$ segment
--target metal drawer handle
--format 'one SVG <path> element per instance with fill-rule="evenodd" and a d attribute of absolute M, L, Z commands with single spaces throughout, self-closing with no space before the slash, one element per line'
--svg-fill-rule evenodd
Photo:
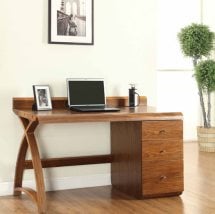
<path fill-rule="evenodd" d="M 167 176 L 164 175 L 160 177 L 160 180 L 163 180 L 167 179 Z"/>

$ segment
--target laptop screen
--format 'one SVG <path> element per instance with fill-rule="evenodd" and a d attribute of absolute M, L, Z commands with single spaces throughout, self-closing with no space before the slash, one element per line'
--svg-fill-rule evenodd
<path fill-rule="evenodd" d="M 77 106 L 96 105 L 104 105 L 105 103 L 104 84 L 104 80 L 102 79 L 67 79 L 68 100 L 69 107 L 70 106 Z"/>

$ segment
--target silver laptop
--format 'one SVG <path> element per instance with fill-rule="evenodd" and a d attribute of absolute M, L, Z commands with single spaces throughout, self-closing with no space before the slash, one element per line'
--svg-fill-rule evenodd
<path fill-rule="evenodd" d="M 104 79 L 93 79 L 89 78 L 85 79 L 72 78 L 68 78 L 67 80 L 67 84 L 68 104 L 70 109 L 73 110 L 83 112 L 103 112 L 118 111 L 121 109 L 113 107 L 107 106 L 106 107 L 105 101 L 106 101 L 105 97 L 104 84 Z"/>

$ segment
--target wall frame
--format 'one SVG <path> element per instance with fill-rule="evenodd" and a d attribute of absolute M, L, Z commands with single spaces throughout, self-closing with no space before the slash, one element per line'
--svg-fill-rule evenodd
<path fill-rule="evenodd" d="M 48 13 L 49 19 L 48 23 L 49 27 L 48 32 L 49 30 L 48 37 L 48 43 L 53 44 L 60 44 L 93 45 L 94 43 L 94 27 L 93 23 L 94 21 L 93 8 L 93 4 L 94 4 L 93 0 L 49 0 L 49 9 Z"/>

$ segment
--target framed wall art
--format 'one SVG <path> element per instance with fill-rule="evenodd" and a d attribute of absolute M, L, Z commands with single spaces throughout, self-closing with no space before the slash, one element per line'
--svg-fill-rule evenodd
<path fill-rule="evenodd" d="M 52 104 L 51 99 L 49 86 L 47 85 L 33 85 L 33 90 L 35 103 L 34 110 L 51 110 L 52 108 Z"/>
<path fill-rule="evenodd" d="M 94 41 L 93 31 L 94 29 L 93 23 L 94 19 L 93 12 L 93 0 L 49 0 L 49 29 L 48 42 L 55 44 L 68 44 L 89 45 L 93 45 Z"/>

